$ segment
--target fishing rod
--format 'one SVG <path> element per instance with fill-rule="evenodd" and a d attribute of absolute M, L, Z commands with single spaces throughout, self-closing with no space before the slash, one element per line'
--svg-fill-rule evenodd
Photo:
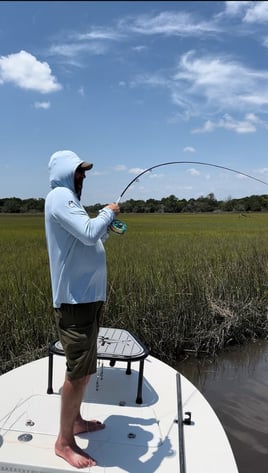
<path fill-rule="evenodd" d="M 131 180 L 123 190 L 120 195 L 116 201 L 117 205 L 119 203 L 123 196 L 132 184 L 138 181 L 140 177 L 148 172 L 152 172 L 154 169 L 165 166 L 169 165 L 182 164 L 194 164 L 213 167 L 218 168 L 232 172 L 246 177 L 256 181 L 265 185 L 268 185 L 268 183 L 247 173 L 224 166 L 205 162 L 195 161 L 173 161 L 169 162 L 166 162 L 154 165 L 146 169 L 141 172 Z M 112 230 L 119 234 L 124 234 L 127 228 L 125 224 L 119 220 L 114 220 L 111 227 Z"/>
<path fill-rule="evenodd" d="M 167 162 L 158 164 L 153 166 L 146 169 L 140 173 L 133 179 L 129 182 L 129 183 L 124 189 L 115 203 L 119 203 L 121 199 L 130 186 L 135 182 L 138 181 L 141 176 L 148 172 L 150 172 L 154 169 L 164 166 L 178 164 L 196 164 L 200 165 L 209 166 L 226 170 L 239 174 L 254 180 L 266 185 L 268 185 L 268 183 L 262 180 L 250 175 L 240 171 L 227 167 L 210 163 L 195 161 L 170 161 L 172 162 Z"/>

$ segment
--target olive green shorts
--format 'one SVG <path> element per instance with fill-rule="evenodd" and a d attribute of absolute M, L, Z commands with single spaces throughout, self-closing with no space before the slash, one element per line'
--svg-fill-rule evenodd
<path fill-rule="evenodd" d="M 102 301 L 99 302 L 76 304 L 61 304 L 60 308 L 55 309 L 55 317 L 59 338 L 63 348 L 66 358 L 67 370 L 66 374 L 70 380 L 78 379 L 96 372 L 97 362 L 97 339 L 99 330 L 101 313 L 102 313 L 103 303 Z"/>

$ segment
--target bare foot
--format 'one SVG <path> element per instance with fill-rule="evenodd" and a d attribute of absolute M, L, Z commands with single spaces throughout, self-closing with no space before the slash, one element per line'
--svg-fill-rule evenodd
<path fill-rule="evenodd" d="M 96 461 L 92 458 L 78 446 L 75 442 L 71 445 L 61 445 L 57 439 L 55 446 L 55 454 L 61 457 L 74 467 L 79 468 L 84 468 L 96 465 Z"/>
<path fill-rule="evenodd" d="M 75 422 L 74 429 L 74 435 L 76 435 L 80 433 L 91 432 L 102 430 L 105 428 L 105 424 L 104 424 L 97 420 L 93 420 L 87 421 L 81 418 Z"/>

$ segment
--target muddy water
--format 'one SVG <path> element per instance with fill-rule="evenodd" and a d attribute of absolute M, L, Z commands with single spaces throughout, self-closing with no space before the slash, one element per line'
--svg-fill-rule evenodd
<path fill-rule="evenodd" d="M 216 412 L 224 427 L 232 447 L 240 473 L 268 473 L 268 342 L 260 341 L 246 346 L 233 348 L 222 354 L 214 360 L 204 359 L 200 360 L 192 359 L 187 359 L 178 363 L 177 369 L 193 383 L 203 394 Z"/>

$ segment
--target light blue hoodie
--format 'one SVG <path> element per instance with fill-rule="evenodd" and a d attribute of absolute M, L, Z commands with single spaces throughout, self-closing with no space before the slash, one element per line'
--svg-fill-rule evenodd
<path fill-rule="evenodd" d="M 48 193 L 45 203 L 45 226 L 50 268 L 53 302 L 54 308 L 59 308 L 62 303 L 72 304 L 93 302 L 106 300 L 107 271 L 105 250 L 101 239 L 106 235 L 108 227 L 115 217 L 114 212 L 108 208 L 102 209 L 96 218 L 90 218 L 81 203 L 75 191 L 74 184 L 74 174 L 77 167 L 84 162 L 74 153 L 70 151 L 59 151 L 52 155 L 49 162 L 50 184 L 52 190 Z"/>

